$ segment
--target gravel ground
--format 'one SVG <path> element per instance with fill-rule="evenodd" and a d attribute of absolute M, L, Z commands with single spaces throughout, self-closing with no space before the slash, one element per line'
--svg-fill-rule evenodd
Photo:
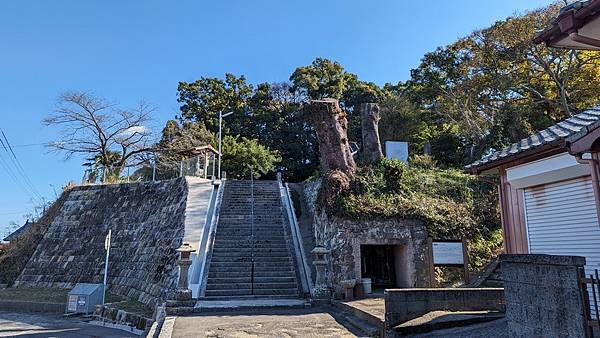
<path fill-rule="evenodd" d="M 202 315 L 176 318 L 172 334 L 172 338 L 220 337 L 218 338 L 239 337 L 300 337 L 304 338 L 339 337 L 356 337 L 361 335 L 333 312 L 322 309 L 293 309 L 289 310 L 259 310 L 253 311 Z"/>
<path fill-rule="evenodd" d="M 31 337 L 40 338 L 45 337 L 75 338 L 98 337 L 111 338 L 140 337 L 121 330 L 92 325 L 75 319 L 65 319 L 61 317 L 31 314 L 0 312 L 0 337 Z"/>

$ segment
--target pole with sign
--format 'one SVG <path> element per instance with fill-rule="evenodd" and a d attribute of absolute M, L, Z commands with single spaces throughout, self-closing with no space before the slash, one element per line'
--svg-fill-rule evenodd
<path fill-rule="evenodd" d="M 111 230 L 110 228 L 107 237 L 106 235 L 105 244 L 105 248 L 106 252 L 105 263 L 104 273 L 103 288 L 102 302 L 103 306 L 105 304 L 105 300 L 107 285 L 108 266 L 111 243 Z"/>
<path fill-rule="evenodd" d="M 430 281 L 430 287 L 433 287 L 433 282 L 435 278 L 435 273 L 434 266 L 438 265 L 441 266 L 447 266 L 462 267 L 463 269 L 465 283 L 469 283 L 468 256 L 467 248 L 468 248 L 466 239 L 458 240 L 435 240 L 431 238 L 428 238 L 429 259 Z"/>

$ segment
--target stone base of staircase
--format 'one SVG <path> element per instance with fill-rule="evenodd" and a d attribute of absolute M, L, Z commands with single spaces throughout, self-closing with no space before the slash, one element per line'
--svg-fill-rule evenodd
<path fill-rule="evenodd" d="M 254 298 L 252 299 L 222 300 L 201 300 L 196 303 L 194 307 L 194 312 L 216 312 L 241 310 L 267 308 L 277 308 L 281 309 L 298 308 L 307 308 L 311 306 L 310 302 L 304 299 L 269 298 Z"/>

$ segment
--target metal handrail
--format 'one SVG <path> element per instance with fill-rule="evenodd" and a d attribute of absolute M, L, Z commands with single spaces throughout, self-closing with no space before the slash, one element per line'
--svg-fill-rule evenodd
<path fill-rule="evenodd" d="M 254 213 L 255 203 L 254 196 L 253 173 L 253 167 L 249 166 L 250 170 L 251 194 L 251 242 L 252 240 L 251 251 L 251 294 L 254 295 L 254 281 L 255 259 L 255 246 L 256 242 L 255 240 L 254 217 Z"/>

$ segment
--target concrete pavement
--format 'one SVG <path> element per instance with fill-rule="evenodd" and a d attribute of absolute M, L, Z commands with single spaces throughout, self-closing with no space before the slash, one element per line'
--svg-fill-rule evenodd
<path fill-rule="evenodd" d="M 221 313 L 209 313 L 201 315 L 182 317 L 176 317 L 172 333 L 172 338 L 185 338 L 216 337 L 222 338 L 233 337 L 274 337 L 305 337 L 309 338 L 334 337 L 359 337 L 364 335 L 350 324 L 344 316 L 327 308 L 316 308 L 312 309 L 266 309 Z"/>

